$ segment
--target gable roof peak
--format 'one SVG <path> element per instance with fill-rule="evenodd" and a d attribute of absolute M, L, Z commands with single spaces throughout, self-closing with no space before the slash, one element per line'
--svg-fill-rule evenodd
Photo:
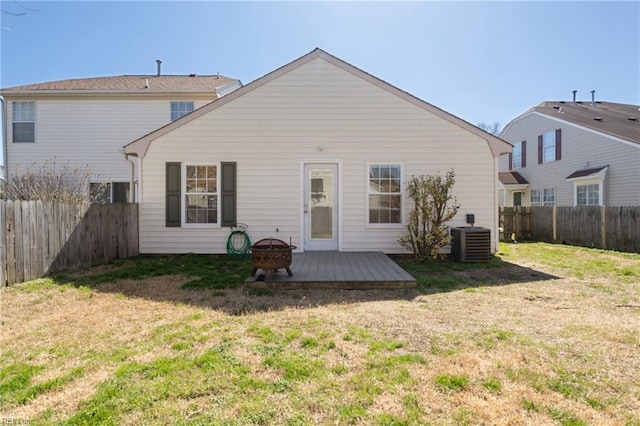
<path fill-rule="evenodd" d="M 497 157 L 512 150 L 512 145 L 496 136 L 489 133 L 452 114 L 416 97 L 369 73 L 317 47 L 310 52 L 270 72 L 227 95 L 212 102 L 185 116 L 154 131 L 126 145 L 126 152 L 140 156 L 144 156 L 151 141 L 207 113 L 232 101 L 277 78 L 310 62 L 319 57 L 333 65 L 401 98 L 406 101 L 428 111 L 434 115 L 455 125 L 462 128 L 486 141 L 493 156 Z"/>

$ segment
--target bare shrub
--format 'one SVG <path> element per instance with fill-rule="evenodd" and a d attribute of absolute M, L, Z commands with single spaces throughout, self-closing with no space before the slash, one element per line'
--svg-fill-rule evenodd
<path fill-rule="evenodd" d="M 437 258 L 441 249 L 450 242 L 450 236 L 446 222 L 452 220 L 459 209 L 459 205 L 455 197 L 451 195 L 451 190 L 455 182 L 455 172 L 451 170 L 446 173 L 444 178 L 439 175 L 427 175 L 413 176 L 407 185 L 407 193 L 414 203 L 414 209 L 410 212 L 407 227 L 407 233 L 398 239 L 399 244 L 412 252 L 418 261 L 422 261 L 432 258 Z"/>
<path fill-rule="evenodd" d="M 16 166 L 16 174 L 5 183 L 4 192 L 4 198 L 11 200 L 28 200 L 57 201 L 75 203 L 92 201 L 90 186 L 91 173 L 88 165 L 83 168 L 72 167 L 68 162 L 58 167 L 54 159 L 39 166 L 34 162 L 30 167 Z"/>

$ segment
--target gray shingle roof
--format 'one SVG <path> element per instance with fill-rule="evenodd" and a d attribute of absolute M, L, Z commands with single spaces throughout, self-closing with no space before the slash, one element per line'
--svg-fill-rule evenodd
<path fill-rule="evenodd" d="M 2 93 L 38 92 L 47 93 L 59 91 L 90 91 L 113 92 L 213 92 L 217 88 L 239 80 L 223 76 L 213 75 L 197 75 L 128 75 L 104 77 L 72 79 L 32 84 L 3 88 Z"/>
<path fill-rule="evenodd" d="M 532 110 L 552 117 L 576 124 L 636 143 L 640 145 L 640 107 L 636 105 L 623 104 L 608 102 L 596 102 L 595 107 L 589 102 L 580 102 L 575 105 L 570 101 L 547 101 L 531 109 Z"/>

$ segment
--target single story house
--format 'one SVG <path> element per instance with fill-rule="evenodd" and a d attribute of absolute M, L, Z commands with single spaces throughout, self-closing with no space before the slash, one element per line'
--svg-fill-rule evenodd
<path fill-rule="evenodd" d="M 452 168 L 456 174 L 454 193 L 461 207 L 451 226 L 466 226 L 465 214 L 475 214 L 475 225 L 491 229 L 492 251 L 496 249 L 498 234 L 498 157 L 511 151 L 510 144 L 319 49 L 315 50 L 153 132 L 126 145 L 125 153 L 138 157 L 140 253 L 225 253 L 229 227 L 237 223 L 246 223 L 252 241 L 269 237 L 291 241 L 301 251 L 317 250 L 406 252 L 396 241 L 404 232 L 411 203 L 406 194 L 406 184 L 413 175 L 445 173 Z"/>

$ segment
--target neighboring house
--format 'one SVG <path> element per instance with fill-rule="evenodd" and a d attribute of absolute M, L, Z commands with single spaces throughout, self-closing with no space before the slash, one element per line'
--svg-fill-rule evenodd
<path fill-rule="evenodd" d="M 524 205 L 566 206 L 583 205 L 602 205 L 619 206 L 640 205 L 640 111 L 638 106 L 606 102 L 578 102 L 574 101 L 544 102 L 511 121 L 500 134 L 501 138 L 514 145 L 513 153 L 500 157 L 500 204 L 505 206 Z"/>
<path fill-rule="evenodd" d="M 240 81 L 222 76 L 176 75 L 161 75 L 158 62 L 158 73 L 154 75 L 130 75 L 66 80 L 4 88 L 0 92 L 4 99 L 3 136 L 5 171 L 9 178 L 29 167 L 36 167 L 55 160 L 57 167 L 66 164 L 83 169 L 89 167 L 95 187 L 103 186 L 102 202 L 120 202 L 128 200 L 134 165 L 127 161 L 122 152 L 123 145 L 240 87 Z"/>
<path fill-rule="evenodd" d="M 405 252 L 396 239 L 404 233 L 410 204 L 405 185 L 412 175 L 445 173 L 450 169 L 455 169 L 456 181 L 453 191 L 461 207 L 451 226 L 466 226 L 465 214 L 475 214 L 475 225 L 491 229 L 492 249 L 496 249 L 498 213 L 498 157 L 512 149 L 508 143 L 321 50 L 317 49 L 217 100 L 127 145 L 125 151 L 140 158 L 140 253 L 225 253 L 231 225 L 244 222 L 253 241 L 270 237 L 291 240 L 299 251 L 318 250 Z"/>

